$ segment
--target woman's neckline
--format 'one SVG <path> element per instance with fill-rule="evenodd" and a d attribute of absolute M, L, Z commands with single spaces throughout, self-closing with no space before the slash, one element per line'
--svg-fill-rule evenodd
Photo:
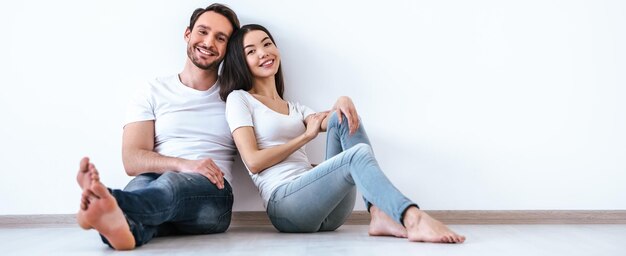
<path fill-rule="evenodd" d="M 291 105 L 290 102 L 286 101 L 285 101 L 287 104 L 287 114 L 282 113 L 271 108 L 264 103 L 260 100 L 254 95 L 247 91 L 245 91 L 247 94 L 257 102 L 264 106 L 267 109 L 277 114 L 284 116 L 290 116 L 291 112 L 291 108 L 290 110 Z"/>

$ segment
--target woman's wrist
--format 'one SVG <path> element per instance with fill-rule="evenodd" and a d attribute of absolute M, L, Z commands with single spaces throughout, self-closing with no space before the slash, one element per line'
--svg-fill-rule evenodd
<path fill-rule="evenodd" d="M 306 143 L 307 143 L 312 140 L 318 135 L 316 134 L 311 134 L 307 132 L 305 132 L 302 134 L 302 138 L 305 144 Z"/>

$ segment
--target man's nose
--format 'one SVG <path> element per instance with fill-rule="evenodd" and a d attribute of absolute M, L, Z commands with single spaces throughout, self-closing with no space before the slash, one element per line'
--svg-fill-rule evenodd
<path fill-rule="evenodd" d="M 213 47 L 215 42 L 215 40 L 211 35 L 204 37 L 203 43 L 204 43 L 206 47 Z"/>

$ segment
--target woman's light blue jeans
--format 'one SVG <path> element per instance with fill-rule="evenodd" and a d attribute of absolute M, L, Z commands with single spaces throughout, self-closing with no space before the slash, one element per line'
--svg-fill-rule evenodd
<path fill-rule="evenodd" d="M 307 232 L 330 231 L 334 230 L 341 226 L 353 211 L 356 195 L 356 188 L 362 193 L 367 207 L 373 204 L 383 211 L 398 223 L 402 224 L 402 215 L 409 206 L 417 206 L 394 187 L 381 170 L 374 156 L 369 140 L 361 123 L 359 123 L 359 128 L 355 134 L 349 135 L 348 123 L 344 117 L 344 122 L 339 124 L 336 111 L 329 118 L 327 129 L 327 137 L 326 160 L 300 177 L 288 183 L 279 186 L 273 193 L 268 203 L 267 212 L 273 225 L 281 232 Z"/>

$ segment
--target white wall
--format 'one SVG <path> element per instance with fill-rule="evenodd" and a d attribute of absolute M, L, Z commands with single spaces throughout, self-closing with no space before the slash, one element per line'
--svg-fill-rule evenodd
<path fill-rule="evenodd" d="M 626 3 L 622 1 L 492 1 L 488 0 L 466 1 L 286 1 L 271 0 L 265 1 L 225 1 L 239 14 L 242 23 L 261 23 L 272 31 L 282 52 L 288 97 L 320 110 L 328 108 L 340 94 L 352 96 L 364 121 L 382 168 L 395 185 L 426 209 L 448 210 L 626 209 L 626 47 Z M 44 214 L 76 212 L 81 194 L 74 180 L 80 156 L 89 155 L 101 171 L 104 183 L 112 187 L 123 187 L 128 180 L 121 165 L 121 138 L 124 109 L 132 88 L 154 77 L 180 72 L 185 57 L 184 28 L 193 9 L 210 4 L 206 1 L 122 1 L 36 0 L 0 2 L 0 74 L 2 78 L 0 96 L 0 214 Z M 236 176 L 236 210 L 263 210 L 260 200 L 245 173 L 240 169 Z M 318 138 L 309 149 L 317 161 L 322 160 L 324 139 Z"/>

